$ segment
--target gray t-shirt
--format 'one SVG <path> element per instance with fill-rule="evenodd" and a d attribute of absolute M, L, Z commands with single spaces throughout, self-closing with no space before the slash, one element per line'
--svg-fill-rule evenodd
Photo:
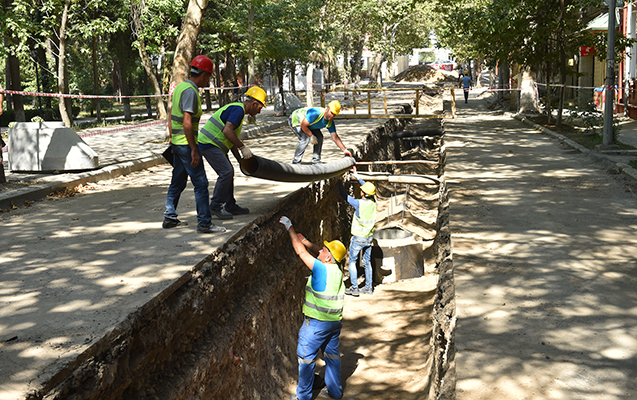
<path fill-rule="evenodd" d="M 187 112 L 193 115 L 197 113 L 198 103 L 198 99 L 199 93 L 194 88 L 190 87 L 183 91 L 181 97 L 179 107 L 182 113 L 186 113 Z M 196 84 L 190 80 L 186 79 L 186 82 L 190 83 L 196 87 Z"/>

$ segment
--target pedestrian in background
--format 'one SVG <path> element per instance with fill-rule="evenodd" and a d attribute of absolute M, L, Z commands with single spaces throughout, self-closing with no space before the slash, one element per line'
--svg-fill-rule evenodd
<path fill-rule="evenodd" d="M 296 164 L 300 163 L 306 149 L 309 144 L 313 144 L 313 151 L 312 164 L 320 164 L 322 148 L 324 138 L 321 129 L 327 128 L 333 141 L 343 152 L 347 156 L 352 157 L 352 155 L 346 148 L 337 134 L 335 124 L 333 120 L 335 116 L 339 114 L 341 110 L 341 105 L 339 101 L 333 99 L 326 108 L 307 107 L 298 109 L 293 112 L 288 121 L 290 127 L 296 135 L 299 141 L 297 145 L 292 163 Z"/>
<path fill-rule="evenodd" d="M 197 233 L 204 233 L 225 232 L 225 228 L 214 225 L 211 221 L 211 215 L 208 203 L 209 196 L 208 187 L 208 182 L 198 147 L 197 136 L 199 121 L 202 114 L 201 100 L 199 95 L 198 88 L 208 86 L 213 69 L 211 60 L 206 55 L 199 55 L 193 59 L 191 63 L 190 79 L 186 79 L 175 87 L 172 99 L 172 106 L 169 113 L 170 117 L 169 130 L 171 137 L 171 144 L 173 155 L 173 166 L 172 179 L 167 193 L 166 206 L 162 228 L 167 229 L 188 224 L 178 219 L 177 208 L 180 196 L 187 184 L 189 176 L 194 187 L 197 216 Z"/>
<path fill-rule="evenodd" d="M 244 117 L 247 112 L 253 118 L 264 108 L 267 96 L 262 88 L 253 86 L 245 93 L 246 99 L 243 103 L 237 102 L 228 104 L 216 111 L 199 132 L 198 137 L 200 152 L 219 176 L 217 180 L 210 203 L 210 211 L 220 219 L 232 219 L 234 215 L 240 215 L 249 214 L 249 209 L 237 205 L 234 196 L 234 169 L 228 155 L 228 150 L 232 152 L 238 163 L 244 158 L 249 158 L 253 156 L 252 152 L 239 138 L 242 128 Z"/>
<path fill-rule="evenodd" d="M 460 79 L 463 89 L 465 103 L 468 103 L 468 98 L 470 89 L 472 85 L 472 80 L 468 73 L 468 71 L 464 71 L 464 76 Z"/>
<path fill-rule="evenodd" d="M 297 353 L 299 364 L 299 378 L 296 393 L 291 395 L 289 399 L 308 400 L 312 399 L 312 391 L 315 377 L 314 372 L 319 349 L 323 352 L 325 363 L 325 386 L 320 393 L 328 398 L 342 399 L 341 364 L 339 346 L 344 299 L 343 273 L 338 263 L 343 259 L 346 253 L 346 248 L 338 239 L 330 242 L 325 241 L 322 248 L 312 243 L 300 234 L 296 233 L 289 218 L 282 216 L 279 221 L 287 230 L 296 253 L 311 272 L 310 276 L 307 281 L 303 308 L 304 320 L 299 332 L 298 338 Z M 316 258 L 307 251 L 319 254 Z"/>
<path fill-rule="evenodd" d="M 347 194 L 340 179 L 338 185 L 340 195 L 351 205 L 355 208 L 351 226 L 351 232 L 352 236 L 349 248 L 349 262 L 348 262 L 351 286 L 345 290 L 346 295 L 359 296 L 357 262 L 361 254 L 361 264 L 365 270 L 365 287 L 359 291 L 363 294 L 373 294 L 373 276 L 371 262 L 371 256 L 372 244 L 376 213 L 376 201 L 374 197 L 376 189 L 374 185 L 370 182 L 366 182 L 358 177 L 354 171 L 354 174 L 361 186 L 360 189 L 361 200 L 357 199 Z"/>

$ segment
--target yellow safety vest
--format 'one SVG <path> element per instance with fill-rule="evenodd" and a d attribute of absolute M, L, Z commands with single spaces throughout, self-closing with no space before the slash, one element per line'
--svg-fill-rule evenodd
<path fill-rule="evenodd" d="M 327 284 L 324 292 L 316 292 L 311 285 L 312 277 L 308 278 L 306 287 L 305 302 L 303 306 L 303 312 L 306 316 L 323 321 L 338 321 L 342 320 L 342 314 L 344 305 L 345 289 L 343 282 L 343 275 L 340 267 L 336 264 L 325 264 L 327 268 Z"/>
<path fill-rule="evenodd" d="M 199 143 L 205 143 L 212 144 L 220 148 L 226 155 L 230 149 L 234 146 L 223 133 L 223 130 L 225 126 L 221 119 L 222 114 L 229 106 L 239 106 L 243 109 L 245 115 L 245 108 L 243 103 L 230 103 L 216 111 L 199 132 L 198 137 Z M 242 129 L 243 119 L 240 125 L 234 129 L 235 136 L 239 137 Z"/>
<path fill-rule="evenodd" d="M 184 115 L 179 106 L 182 93 L 189 88 L 194 88 L 197 93 L 197 113 L 192 116 L 192 122 L 193 134 L 198 132 L 199 121 L 202 114 L 202 109 L 200 96 L 198 94 L 198 88 L 191 81 L 184 81 L 176 86 L 173 93 L 172 103 L 171 120 L 172 134 L 171 143 L 177 145 L 189 145 L 188 141 L 185 135 L 183 127 L 183 119 Z M 197 135 L 195 135 L 195 141 L 197 141 Z"/>
<path fill-rule="evenodd" d="M 305 107 L 307 108 L 302 108 L 298 109 L 293 112 L 291 117 L 292 121 L 292 126 L 297 127 L 295 126 L 300 126 L 301 122 L 305 119 L 306 119 L 306 115 L 309 108 Z M 325 113 L 325 109 L 323 109 L 319 116 L 315 121 L 309 123 L 311 125 L 317 122 L 323 118 Z"/>
<path fill-rule="evenodd" d="M 361 199 L 359 202 L 359 209 L 360 219 L 354 212 L 351 228 L 351 235 L 359 237 L 367 237 L 372 235 L 374 231 L 376 208 L 376 202 L 368 199 Z"/>

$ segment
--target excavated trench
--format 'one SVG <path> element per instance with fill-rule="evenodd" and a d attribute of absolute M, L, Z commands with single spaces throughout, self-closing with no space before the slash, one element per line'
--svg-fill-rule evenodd
<path fill-rule="evenodd" d="M 288 397 L 287 387 L 297 379 L 296 345 L 306 274 L 278 220 L 282 214 L 289 216 L 299 231 L 316 238 L 341 238 L 348 243 L 351 209 L 340 200 L 335 178 L 316 182 L 289 195 L 271 212 L 256 219 L 160 294 L 131 315 L 108 335 L 97 342 L 38 391 L 31 394 L 29 399 L 172 399 L 279 399 Z M 404 190 L 404 182 L 379 181 L 379 202 L 387 202 L 387 227 L 393 228 L 380 236 L 379 241 L 417 236 L 421 239 L 415 257 L 424 259 L 424 273 L 438 272 L 438 290 L 435 294 L 429 383 L 421 398 L 452 398 L 455 385 L 453 332 L 455 313 L 448 218 L 447 192 L 444 177 L 444 142 L 439 119 L 407 125 L 405 120 L 392 119 L 370 132 L 357 150 L 357 159 L 366 161 L 430 159 L 436 162 L 417 164 L 417 170 L 409 170 L 411 164 L 389 164 L 383 167 L 369 166 L 375 172 L 387 175 L 408 174 L 436 176 L 438 183 L 424 177 L 426 184 L 411 183 L 408 191 Z M 399 279 L 402 272 L 399 262 L 393 273 Z M 404 106 L 403 112 L 410 112 L 410 106 Z M 420 273 L 409 270 L 410 277 Z"/>

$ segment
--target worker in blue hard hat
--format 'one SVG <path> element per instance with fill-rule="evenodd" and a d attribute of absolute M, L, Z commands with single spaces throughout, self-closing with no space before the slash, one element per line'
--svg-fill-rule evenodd
<path fill-rule="evenodd" d="M 333 120 L 341 111 L 341 105 L 339 101 L 333 100 L 324 108 L 308 107 L 295 110 L 290 117 L 288 121 L 289 125 L 299 140 L 292 163 L 297 164 L 301 162 L 306 149 L 309 144 L 313 144 L 313 151 L 312 164 L 321 164 L 321 156 L 323 140 L 322 128 L 327 128 L 333 141 L 343 152 L 347 156 L 352 157 L 351 153 L 342 142 L 336 131 L 335 124 Z"/>

